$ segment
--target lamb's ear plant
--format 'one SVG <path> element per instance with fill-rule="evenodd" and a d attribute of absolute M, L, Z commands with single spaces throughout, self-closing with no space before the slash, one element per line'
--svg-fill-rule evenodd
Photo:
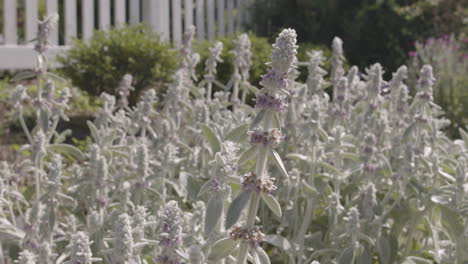
<path fill-rule="evenodd" d="M 297 48 L 296 41 L 296 34 L 294 30 L 288 29 L 280 33 L 273 47 L 269 72 L 263 76 L 261 84 L 263 88 L 257 95 L 256 103 L 257 115 L 251 125 L 250 142 L 257 155 L 255 172 L 246 173 L 242 178 L 242 190 L 233 201 L 228 210 L 226 220 L 226 228 L 232 228 L 230 232 L 230 238 L 236 241 L 241 239 L 237 256 L 237 263 L 245 264 L 249 252 L 254 259 L 260 259 L 264 263 L 269 263 L 268 257 L 260 246 L 264 236 L 259 227 L 254 225 L 261 198 L 277 216 L 281 217 L 282 213 L 279 203 L 272 194 L 277 188 L 274 184 L 274 179 L 269 176 L 267 169 L 267 163 L 270 155 L 286 178 L 288 175 L 279 155 L 274 149 L 284 140 L 280 132 L 281 126 L 277 113 L 284 110 L 286 97 L 289 93 L 287 89 L 290 84 L 288 75 L 292 70 L 296 61 Z M 248 205 L 245 225 L 234 225 L 239 219 L 243 210 Z"/>
<path fill-rule="evenodd" d="M 250 40 L 247 34 L 240 34 L 235 43 L 235 49 L 229 52 L 234 56 L 233 66 L 234 68 L 231 78 L 226 86 L 227 91 L 232 89 L 231 96 L 231 102 L 234 104 L 238 104 L 239 101 L 243 104 L 246 103 L 247 95 L 251 92 L 257 89 L 249 83 L 249 72 L 252 65 L 252 54 L 250 50 L 251 46 Z M 241 92 L 241 96 L 239 100 L 239 92 Z"/>
<path fill-rule="evenodd" d="M 296 62 L 296 33 L 289 29 L 282 31 L 273 47 L 269 71 L 264 75 L 253 108 L 245 103 L 248 93 L 258 90 L 247 81 L 251 55 L 247 36 L 242 34 L 236 44 L 233 79 L 220 91 L 209 90 L 208 84 L 222 86 L 213 79 L 220 50 L 219 44 L 213 45 L 205 76 L 194 76 L 198 56 L 192 49 L 194 28 L 189 26 L 180 49 L 181 63 L 165 94 L 156 94 L 155 89 L 148 89 L 134 106 L 127 105 L 126 99 L 132 91 L 132 79 L 125 75 L 117 88 L 118 98 L 104 93 L 100 97 L 102 105 L 94 120 L 87 122 L 92 142 L 85 153 L 65 143 L 66 133 L 57 133 L 58 120 L 65 120 L 70 94 L 68 88 L 58 91 L 53 81 L 60 78 L 47 71 L 47 37 L 55 19 L 50 17 L 40 23 L 36 48 L 39 63 L 35 71 L 18 75 L 16 79 L 32 76 L 36 78 L 37 94 L 18 84 L 11 97 L 15 113 L 27 139 L 15 160 L 0 163 L 0 264 L 13 263 L 64 264 L 81 263 L 195 263 L 255 263 L 336 263 L 340 264 L 397 263 L 411 264 L 420 263 L 463 264 L 467 261 L 467 175 L 468 131 L 460 129 L 461 139 L 452 140 L 442 131 L 448 124 L 432 97 L 435 78 L 430 65 L 423 65 L 416 88 L 407 83 L 407 66 L 400 67 L 388 83 L 383 77 L 384 66 L 376 63 L 361 73 L 355 65 L 345 71 L 342 41 L 337 38 L 333 41 L 332 69 L 330 75 L 322 68 L 326 59 L 320 51 L 311 51 L 307 62 Z M 306 83 L 298 81 L 295 67 L 308 66 L 309 74 Z M 34 128 L 25 121 L 28 107 L 32 108 L 35 119 Z M 414 87 L 415 97 L 409 97 Z"/>

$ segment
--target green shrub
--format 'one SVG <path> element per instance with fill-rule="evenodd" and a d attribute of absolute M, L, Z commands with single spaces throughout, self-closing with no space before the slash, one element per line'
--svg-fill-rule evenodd
<path fill-rule="evenodd" d="M 361 70 L 378 61 L 386 66 L 385 71 L 386 79 L 391 78 L 391 74 L 406 60 L 406 54 L 412 47 L 412 41 L 425 39 L 431 36 L 439 36 L 451 32 L 457 34 L 466 30 L 466 16 L 468 9 L 460 0 L 433 1 L 427 0 L 383 0 L 379 1 L 359 0 L 312 0 L 255 0 L 252 10 L 253 17 L 251 27 L 258 36 L 273 36 L 283 28 L 293 28 L 297 31 L 299 43 L 308 42 L 330 46 L 334 36 L 338 36 L 345 42 L 344 49 L 350 65 L 358 65 Z"/>
<path fill-rule="evenodd" d="M 124 75 L 129 72 L 133 77 L 133 85 L 135 89 L 130 98 L 130 103 L 134 104 L 141 91 L 150 86 L 157 85 L 169 81 L 177 65 L 177 53 L 168 43 L 161 41 L 158 35 L 152 32 L 151 28 L 141 25 L 103 31 L 96 31 L 88 43 L 77 39 L 69 51 L 59 58 L 59 62 L 64 66 L 59 71 L 70 79 L 74 85 L 87 92 L 91 95 L 99 95 L 103 92 L 115 95 L 115 89 Z"/>
<path fill-rule="evenodd" d="M 264 62 L 270 60 L 271 49 L 272 47 L 267 38 L 259 37 L 249 33 L 249 36 L 251 43 L 252 60 L 253 64 L 250 71 L 250 82 L 257 87 L 261 79 L 261 75 L 265 73 L 268 67 Z M 217 71 L 217 78 L 221 83 L 226 84 L 230 79 L 233 72 L 233 55 L 229 52 L 235 48 L 235 43 L 237 37 L 227 37 L 216 39 L 223 43 L 223 51 L 221 57 L 224 61 L 218 64 Z M 205 62 L 209 55 L 209 51 L 208 48 L 212 46 L 214 42 L 204 41 L 196 44 L 195 47 L 196 52 L 200 54 L 200 63 L 197 67 L 197 75 L 201 78 L 204 74 Z"/>

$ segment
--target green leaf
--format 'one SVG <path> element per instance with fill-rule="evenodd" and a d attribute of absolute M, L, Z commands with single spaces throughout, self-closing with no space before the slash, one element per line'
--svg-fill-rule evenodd
<path fill-rule="evenodd" d="M 216 261 L 227 257 L 234 251 L 237 246 L 239 242 L 235 241 L 228 237 L 219 240 L 215 242 L 211 248 L 210 252 L 208 256 L 208 259 L 212 261 Z"/>
<path fill-rule="evenodd" d="M 344 250 L 343 250 L 338 259 L 338 264 L 348 264 L 353 263 L 354 257 L 354 249 L 353 247 L 349 247 Z"/>
<path fill-rule="evenodd" d="M 257 152 L 257 147 L 253 146 L 251 146 L 251 147 L 242 153 L 240 157 L 239 156 L 238 164 L 242 166 L 243 165 L 254 158 L 256 156 Z"/>
<path fill-rule="evenodd" d="M 220 141 L 218 137 L 210 127 L 205 124 L 200 124 L 203 134 L 208 142 L 210 146 L 212 153 L 215 154 L 215 153 L 220 151 L 221 147 L 221 145 Z"/>
<path fill-rule="evenodd" d="M 217 225 L 221 217 L 223 210 L 223 201 L 224 201 L 220 195 L 215 195 L 209 199 L 208 203 L 207 203 L 205 219 L 205 235 L 209 235 Z"/>
<path fill-rule="evenodd" d="M 442 223 L 444 227 L 448 230 L 452 237 L 454 239 L 459 236 L 459 235 L 464 233 L 464 226 L 463 217 L 457 212 L 445 206 L 440 206 L 441 211 L 442 215 Z"/>
<path fill-rule="evenodd" d="M 92 138 L 95 143 L 99 144 L 100 140 L 99 139 L 99 135 L 97 127 L 90 121 L 89 120 L 86 122 L 89 129 L 90 129 L 90 133 Z"/>
<path fill-rule="evenodd" d="M 271 153 L 273 157 L 275 164 L 282 174 L 283 174 L 288 180 L 289 176 L 281 159 L 279 155 L 275 150 L 271 149 Z"/>
<path fill-rule="evenodd" d="M 266 194 L 262 192 L 261 195 L 262 199 L 273 212 L 273 213 L 279 217 L 281 217 L 282 216 L 282 212 L 281 207 L 279 203 L 276 199 L 275 197 L 270 194 Z"/>
<path fill-rule="evenodd" d="M 70 155 L 78 160 L 84 160 L 84 154 L 77 148 L 71 145 L 67 144 L 52 144 L 47 147 L 47 149 L 50 151 L 66 155 Z"/>
<path fill-rule="evenodd" d="M 285 238 L 283 236 L 277 235 L 266 235 L 264 239 L 264 241 L 274 246 L 287 252 L 291 250 L 291 245 L 289 241 Z"/>
<path fill-rule="evenodd" d="M 247 137 L 247 134 L 249 126 L 248 124 L 244 124 L 236 128 L 229 132 L 227 136 L 225 137 L 225 141 L 227 141 L 227 140 L 239 143 L 245 141 Z"/>
<path fill-rule="evenodd" d="M 226 217 L 226 229 L 228 229 L 234 225 L 239 219 L 241 215 L 243 209 L 244 209 L 248 202 L 250 197 L 251 191 L 241 191 L 241 192 L 232 202 L 229 207 Z"/>

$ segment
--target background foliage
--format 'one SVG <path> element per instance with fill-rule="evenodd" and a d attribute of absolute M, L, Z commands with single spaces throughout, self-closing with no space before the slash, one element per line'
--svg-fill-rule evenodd
<path fill-rule="evenodd" d="M 352 65 L 357 65 L 362 69 L 367 65 L 380 61 L 386 68 L 386 77 L 391 77 L 390 73 L 406 62 L 406 53 L 411 50 L 414 41 L 428 38 L 432 36 L 441 36 L 447 33 L 459 33 L 466 29 L 466 18 L 468 14 L 468 7 L 462 1 L 452 0 L 443 1 L 425 0 L 321 0 L 313 1 L 303 0 L 256 0 L 253 12 L 253 17 L 251 27 L 258 36 L 273 36 L 283 28 L 291 27 L 297 30 L 300 42 L 310 42 L 329 46 L 334 36 L 342 38 L 345 44 L 346 56 Z"/>
<path fill-rule="evenodd" d="M 135 91 L 129 101 L 134 103 L 139 94 L 150 85 L 157 85 L 163 82 L 168 82 L 177 65 L 177 53 L 170 45 L 160 40 L 159 36 L 147 27 L 141 25 L 96 32 L 87 44 L 83 40 L 77 39 L 71 49 L 58 59 L 64 65 L 60 70 L 62 74 L 71 80 L 73 84 L 92 95 L 99 95 L 103 92 L 115 94 L 114 90 L 118 85 L 124 75 L 128 73 L 133 76 L 133 84 Z"/>

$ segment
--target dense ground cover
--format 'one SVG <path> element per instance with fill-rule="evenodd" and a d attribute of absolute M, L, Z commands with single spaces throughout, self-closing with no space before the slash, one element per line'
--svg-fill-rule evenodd
<path fill-rule="evenodd" d="M 27 142 L 17 151 L 21 154 L 14 161 L 0 162 L 0 260 L 4 263 L 92 263 L 260 263 L 461 263 L 467 262 L 468 165 L 468 133 L 460 128 L 461 140 L 451 140 L 441 130 L 450 123 L 442 117 L 443 109 L 434 103 L 432 95 L 435 78 L 430 65 L 423 65 L 419 72 L 415 96 L 411 96 L 407 85 L 408 69 L 402 65 L 389 81 L 384 80 L 382 66 L 377 63 L 361 71 L 355 65 L 345 71 L 342 41 L 338 38 L 333 39 L 330 73 L 323 69 L 326 59 L 320 50 L 309 52 L 307 61 L 297 61 L 296 31 L 288 29 L 281 32 L 272 48 L 270 61 L 259 85 L 249 82 L 252 55 L 248 35 L 239 35 L 233 50 L 233 74 L 227 84 L 216 79 L 217 64 L 221 61 L 223 43 L 218 41 L 210 47 L 203 78 L 196 81 L 195 74 L 200 57 L 193 50 L 193 28 L 187 31 L 180 52 L 180 63 L 165 94 L 159 98 L 154 89 L 145 90 L 135 106 L 127 104 L 133 85 L 130 76 L 122 76 L 117 95 L 101 94 L 102 106 L 97 112 L 95 120 L 87 122 L 92 142 L 85 152 L 64 142 L 66 135 L 56 131 L 60 120 L 69 120 L 65 113 L 72 94 L 68 88 L 57 90 L 44 58 L 48 33 L 55 20 L 50 17 L 43 22 L 36 49 L 40 60 L 34 71 L 37 81 L 34 91 L 18 84 L 11 96 L 14 113 L 24 131 Z M 25 123 L 23 107 L 28 102 L 34 106 L 34 127 Z M 306 82 L 300 82 L 297 67 L 306 67 L 308 71 Z M 256 97 L 254 108 L 245 102 L 252 93 Z"/>

